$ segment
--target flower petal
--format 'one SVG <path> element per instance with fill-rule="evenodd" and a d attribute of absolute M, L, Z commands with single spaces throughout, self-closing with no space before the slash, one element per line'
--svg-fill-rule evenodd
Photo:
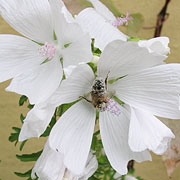
<path fill-rule="evenodd" d="M 103 77 L 105 78 L 109 71 L 109 73 L 108 77 L 111 79 L 115 79 L 119 77 L 124 76 L 130 73 L 135 73 L 135 72 L 145 68 L 151 67 L 162 63 L 165 58 L 165 56 L 158 55 L 154 53 L 149 53 L 147 49 L 148 48 L 139 47 L 137 43 L 135 42 L 124 42 L 120 40 L 116 40 L 107 45 L 102 54 L 98 63 L 98 76 Z"/>
<path fill-rule="evenodd" d="M 11 35 L 0 35 L 0 55 L 1 53 L 0 60 L 0 82 L 2 82 L 12 78 L 22 73 L 26 72 L 35 68 L 44 60 L 44 57 L 43 57 L 38 53 L 39 45 L 25 38 L 19 36 Z"/>
<path fill-rule="evenodd" d="M 120 116 L 116 116 L 107 111 L 100 113 L 100 126 L 101 136 L 105 152 L 112 166 L 119 174 L 124 175 L 122 174 L 127 174 L 127 167 L 128 161 L 133 159 L 139 162 L 141 162 L 147 160 L 151 160 L 151 156 L 149 152 L 147 151 L 139 152 L 139 153 L 131 151 L 131 150 L 128 144 L 129 118 L 130 118 L 128 113 L 127 113 L 123 107 L 119 106 L 121 110 L 121 112 Z"/>
<path fill-rule="evenodd" d="M 59 45 L 60 43 L 63 48 L 65 44 L 66 45 L 67 45 L 77 41 L 81 38 L 81 36 L 85 35 L 85 34 L 82 30 L 78 24 L 79 23 L 69 23 L 69 20 L 65 17 L 68 15 L 64 13 L 64 4 L 62 1 L 58 0 L 50 0 L 49 2 L 50 4 L 53 17 L 54 21 L 54 27 L 55 31 L 58 41 Z"/>
<path fill-rule="evenodd" d="M 119 99 L 128 104 L 134 107 L 139 109 L 143 109 L 150 112 L 155 115 L 172 119 L 180 119 L 180 112 L 178 108 L 179 104 L 180 82 L 180 64 L 166 64 L 168 65 L 163 65 L 146 69 L 140 72 L 135 74 L 129 75 L 121 79 L 112 85 L 116 91 L 116 95 Z"/>
<path fill-rule="evenodd" d="M 72 65 L 68 66 L 67 68 L 63 68 L 66 79 L 70 77 L 71 77 L 71 72 L 72 74 L 73 70 L 78 66 Z"/>
<path fill-rule="evenodd" d="M 90 103 L 86 102 L 84 101 L 86 100 L 81 100 L 74 105 L 63 114 L 59 120 L 55 125 L 52 130 L 49 137 L 50 143 L 50 145 L 52 148 L 57 150 L 64 155 L 64 163 L 66 167 L 76 175 L 82 173 L 87 161 L 92 139 L 95 122 L 96 113 L 95 110 Z"/>
<path fill-rule="evenodd" d="M 46 101 L 56 90 L 60 84 L 60 82 L 62 78 L 62 73 L 63 73 L 61 64 L 58 57 L 55 57 L 50 61 L 40 65 L 39 67 L 34 70 L 30 72 L 25 73 L 13 79 L 10 85 L 6 88 L 7 91 L 16 92 L 16 93 L 26 95 L 29 99 L 31 104 L 37 104 L 41 102 Z"/>
<path fill-rule="evenodd" d="M 53 30 L 51 17 L 51 13 L 49 5 L 48 0 L 29 0 L 31 1 L 23 0 L 7 0 L 9 1 L 4 0 L 0 0 L 0 11 L 2 16 L 7 22 L 9 24 L 17 31 L 27 37 L 31 39 L 40 43 L 51 42 L 52 42 L 53 38 Z"/>
<path fill-rule="evenodd" d="M 169 42 L 169 38 L 167 37 L 156 37 L 158 38 L 153 38 L 149 40 L 142 40 L 138 41 L 138 45 L 141 47 L 145 47 L 149 49 L 150 52 L 154 52 L 161 55 L 168 55 L 166 54 L 170 53 L 170 48 L 168 46 Z"/>
<path fill-rule="evenodd" d="M 131 108 L 131 116 L 129 132 L 129 145 L 132 151 L 139 152 L 148 149 L 152 151 L 157 154 L 162 154 L 167 150 L 170 140 L 175 137 L 174 135 L 169 128 L 165 126 L 162 122 L 150 113 L 142 110 L 134 109 L 136 108 Z"/>
<path fill-rule="evenodd" d="M 98 167 L 98 163 L 96 159 L 96 156 L 92 154 L 92 152 L 90 151 L 87 162 L 82 174 L 78 175 L 73 175 L 72 171 L 71 173 L 67 168 L 64 176 L 64 179 L 62 180 L 88 180 L 88 178 L 89 178 L 94 174 Z"/>
<path fill-rule="evenodd" d="M 68 79 L 62 81 L 61 85 L 60 86 L 57 90 L 51 97 L 49 101 L 52 104 L 56 106 L 60 106 L 59 105 L 68 103 L 73 102 L 79 99 L 81 97 L 79 96 L 84 96 L 91 91 L 92 87 L 92 84 L 94 80 L 94 75 L 92 69 L 87 64 L 83 64 L 78 66 L 75 68 Z"/>
<path fill-rule="evenodd" d="M 96 11 L 101 15 L 108 21 L 111 23 L 112 22 L 116 21 L 116 18 L 110 10 L 102 3 L 98 0 L 87 0 L 92 3 Z"/>
<path fill-rule="evenodd" d="M 128 37 L 121 32 L 115 27 L 112 25 L 104 18 L 100 15 L 92 8 L 86 8 L 86 9 L 80 12 L 76 18 L 77 21 L 85 32 L 87 32 L 90 34 L 91 38 L 95 38 L 95 47 L 97 47 L 101 50 L 103 50 L 106 45 L 114 40 L 120 39 L 121 40 L 126 41 Z"/>
<path fill-rule="evenodd" d="M 84 173 L 80 175 L 79 179 L 82 180 L 88 180 L 88 178 L 89 178 L 94 174 L 98 167 L 98 163 L 95 154 L 94 156 L 92 151 L 90 151 L 87 162 L 86 161 L 86 166 L 83 172 Z"/>
<path fill-rule="evenodd" d="M 63 49 L 62 53 L 63 59 L 63 65 L 64 67 L 68 67 L 70 65 L 76 65 L 82 62 L 86 63 L 91 61 L 93 57 L 91 50 L 91 43 L 90 38 L 88 34 L 85 34 L 80 37 L 79 38 L 76 42 L 74 42 L 68 46 L 69 47 Z"/>
<path fill-rule="evenodd" d="M 61 11 L 64 15 L 64 16 L 66 19 L 68 23 L 74 23 L 75 21 L 75 20 L 71 13 L 69 12 L 64 3 L 62 0 L 59 0 L 61 1 L 57 3 L 61 3 L 61 7 L 62 7 Z M 56 1 L 57 1 L 58 0 L 56 0 Z"/>
<path fill-rule="evenodd" d="M 50 148 L 48 140 L 45 145 L 44 149 L 41 155 L 38 159 L 32 171 L 31 177 L 34 179 L 36 178 L 36 174 L 41 180 L 59 180 L 63 178 L 65 170 L 65 167 L 63 163 L 63 155 L 60 153 Z"/>
<path fill-rule="evenodd" d="M 25 119 L 22 127 L 21 130 L 19 137 L 19 141 L 23 141 L 30 138 L 35 137 L 40 137 L 46 129 L 50 122 L 53 115 L 55 111 L 55 107 L 50 105 L 45 104 L 44 107 L 43 107 L 39 105 L 35 105 L 32 110 L 29 111 Z"/>

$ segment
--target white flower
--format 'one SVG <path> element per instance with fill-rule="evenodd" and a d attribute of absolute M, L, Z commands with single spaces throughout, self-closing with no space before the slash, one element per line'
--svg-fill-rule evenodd
<path fill-rule="evenodd" d="M 113 25 L 116 24 L 118 18 L 115 17 L 109 9 L 98 0 L 87 0 L 93 4 L 94 8 L 87 8 L 79 13 L 77 17 L 76 18 L 77 21 L 83 29 L 89 33 L 91 37 L 95 39 L 95 47 L 97 47 L 101 50 L 103 50 L 107 44 L 113 41 L 113 40 L 117 40 L 119 39 L 125 41 L 130 38 L 118 30 L 116 26 Z M 150 52 L 153 52 L 162 55 L 166 55 L 171 52 L 169 46 L 168 48 L 169 39 L 166 37 L 159 37 L 157 38 L 153 38 L 149 40 L 140 40 L 138 43 L 140 47 L 144 47 L 148 48 Z"/>
<path fill-rule="evenodd" d="M 42 103 L 38 104 L 35 105 L 32 110 L 29 111 L 25 119 L 24 120 L 23 126 L 22 126 L 19 137 L 19 141 L 23 141 L 30 138 L 35 137 L 40 137 L 40 136 L 46 129 L 50 122 L 51 118 L 53 115 L 56 107 L 49 104 L 48 103 L 48 99 L 47 101 Z M 64 68 L 64 73 L 66 77 L 66 79 L 70 77 L 72 72 L 77 66 L 71 65 L 66 68 Z M 82 64 L 81 62 L 80 64 Z"/>
<path fill-rule="evenodd" d="M 169 38 L 167 37 L 156 37 L 158 38 L 153 38 L 149 40 L 142 40 L 138 41 L 138 45 L 141 47 L 145 47 L 148 48 L 149 52 L 153 52 L 161 55 L 166 55 L 170 53 L 170 48 L 168 46 L 169 42 Z"/>
<path fill-rule="evenodd" d="M 120 53 L 119 54 L 119 50 L 120 48 L 122 52 L 124 47 L 125 48 L 127 49 L 127 47 L 129 52 L 125 51 L 125 57 L 126 55 L 130 56 L 128 60 L 126 61 L 122 59 L 121 61 L 125 65 L 123 66 L 127 66 L 126 70 L 128 70 L 126 73 L 137 70 L 156 65 L 162 64 L 163 60 L 166 59 L 166 56 L 161 56 L 155 53 L 149 53 L 143 48 L 138 48 L 134 41 L 134 44 L 133 42 L 126 45 L 123 43 L 118 47 L 115 43 L 113 52 L 112 53 L 110 48 L 108 51 L 108 58 L 111 59 L 113 58 L 114 61 L 114 67 L 119 67 L 115 65 L 117 64 L 119 60 L 119 56 L 124 54 L 124 52 Z M 23 141 L 29 138 L 35 137 L 39 137 L 45 130 L 50 122 L 51 118 L 52 117 L 56 107 L 56 105 L 60 105 L 58 104 L 54 105 L 48 104 L 49 99 L 48 101 L 47 99 L 47 105 L 46 103 L 42 103 L 34 106 L 34 107 L 27 115 L 20 133 L 19 140 L 19 141 Z M 138 49 L 144 49 L 139 52 L 139 54 L 137 53 L 137 57 L 133 60 L 137 62 L 131 62 L 134 53 L 136 53 L 136 50 L 140 50 Z M 68 69 L 65 68 L 65 72 L 68 76 L 68 78 L 71 73 L 71 71 L 68 67 Z M 99 57 L 94 56 L 97 57 L 92 59 L 97 59 L 93 62 L 95 63 L 95 61 L 99 62 Z M 141 60 L 144 55 L 144 59 L 147 58 L 146 60 Z M 120 74 L 117 76 L 121 76 L 125 74 Z M 115 79 L 116 77 L 116 72 L 114 77 Z M 108 66 L 107 64 L 105 68 L 109 67 Z M 133 63 L 133 66 L 131 66 L 131 63 Z M 107 75 L 108 69 L 105 75 Z M 129 50 L 132 46 L 133 48 Z M 129 55 L 132 54 L 132 57 Z M 115 71 L 118 72 L 118 69 Z M 72 70 L 74 67 L 73 65 Z M 113 62 L 113 61 L 111 62 L 109 64 Z M 111 56 L 113 55 L 114 57 Z M 152 57 L 153 54 L 153 59 Z"/>
<path fill-rule="evenodd" d="M 91 49 L 91 44 L 89 35 L 83 32 L 78 24 L 73 21 L 73 18 L 66 8 L 61 0 L 32 0 L 28 1 L 24 0 L 0 0 L 0 8 L 1 16 L 17 31 L 27 38 L 13 35 L 0 35 L 0 82 L 13 78 L 11 83 L 7 90 L 28 96 L 31 104 L 37 104 L 45 101 L 57 89 L 61 82 L 63 73 L 62 66 L 60 59 L 63 58 L 63 67 L 67 67 L 70 65 L 75 65 L 81 62 L 86 62 L 91 61 L 92 56 Z M 54 33 L 56 34 L 56 38 L 54 37 Z"/>
<path fill-rule="evenodd" d="M 180 91 L 180 64 L 171 64 L 152 67 L 158 64 L 162 61 L 163 56 L 151 53 L 145 48 L 139 47 L 137 43 L 129 42 L 124 42 L 117 40 L 111 43 L 107 46 L 102 54 L 98 63 L 97 81 L 94 84 L 94 74 L 88 65 L 81 65 L 72 72 L 72 76 L 63 82 L 58 90 L 51 98 L 51 102 L 55 106 L 80 100 L 65 112 L 53 128 L 50 135 L 50 146 L 60 152 L 64 155 L 64 165 L 73 172 L 81 173 L 85 165 L 91 144 L 94 129 L 96 114 L 96 109 L 101 110 L 99 116 L 101 136 L 105 152 L 113 168 L 120 174 L 127 174 L 127 162 L 133 159 L 139 162 L 152 159 L 148 150 L 150 150 L 157 154 L 162 154 L 167 148 L 169 142 L 174 136 L 170 129 L 158 120 L 154 115 L 167 118 L 180 119 L 180 112 L 178 108 L 178 95 Z M 95 87 L 104 95 L 104 99 L 98 99 L 99 101 L 94 101 Z M 106 92 L 104 82 L 108 74 L 108 80 L 116 79 L 112 84 L 108 83 Z M 121 106 L 112 99 L 113 95 L 125 103 Z M 101 85 L 99 89 L 98 83 Z M 84 96 L 84 99 L 79 98 Z M 87 102 L 92 100 L 92 103 Z"/>
<path fill-rule="evenodd" d="M 63 162 L 63 155 L 60 153 L 54 150 L 49 147 L 49 143 L 48 140 L 41 155 L 37 161 L 32 171 L 32 173 L 31 175 L 34 180 L 36 178 L 35 173 L 39 178 L 39 180 L 88 180 L 88 178 L 92 176 L 97 169 L 98 165 L 96 158 L 96 156 L 91 152 L 89 153 L 87 162 L 82 174 L 78 175 L 72 174 L 65 166 Z"/>
<path fill-rule="evenodd" d="M 66 79 L 69 78 L 72 72 L 77 66 L 71 65 L 66 68 L 64 68 L 64 73 L 66 77 Z"/>
<path fill-rule="evenodd" d="M 97 47 L 101 50 L 103 50 L 106 45 L 114 40 L 120 39 L 121 40 L 126 41 L 128 38 L 128 36 L 127 36 L 118 30 L 118 28 L 114 26 L 114 24 L 117 20 L 116 18 L 109 9 L 98 0 L 87 0 L 93 4 L 94 8 L 87 8 L 79 13 L 76 18 L 77 21 L 84 30 L 90 34 L 91 38 L 95 38 L 95 47 Z"/>

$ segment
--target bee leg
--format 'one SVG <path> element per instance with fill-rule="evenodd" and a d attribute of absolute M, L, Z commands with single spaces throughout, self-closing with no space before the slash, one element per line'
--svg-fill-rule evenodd
<path fill-rule="evenodd" d="M 87 98 L 83 96 L 79 96 L 79 98 L 85 99 L 87 102 L 91 103 L 93 102 L 87 99 Z"/>
<path fill-rule="evenodd" d="M 107 88 L 108 76 L 110 72 L 111 71 L 108 71 L 105 81 L 105 87 L 107 91 Z"/>

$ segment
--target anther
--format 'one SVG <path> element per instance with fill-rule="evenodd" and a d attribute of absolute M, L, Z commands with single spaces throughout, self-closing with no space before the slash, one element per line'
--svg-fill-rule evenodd
<path fill-rule="evenodd" d="M 54 56 L 56 53 L 56 49 L 53 44 L 46 42 L 43 47 L 42 45 L 39 49 L 39 53 L 43 56 L 49 59 L 50 60 L 53 56 L 54 58 Z"/>
<path fill-rule="evenodd" d="M 122 17 L 117 18 L 113 23 L 113 26 L 118 27 L 119 26 L 126 25 L 127 26 L 128 25 L 128 21 L 132 21 L 133 20 L 132 16 L 131 18 L 129 14 L 127 11 L 126 17 L 122 18 Z"/>
<path fill-rule="evenodd" d="M 106 110 L 113 114 L 114 115 L 118 116 L 122 113 L 121 112 L 118 106 L 118 103 L 112 99 L 109 99 L 107 103 L 107 105 Z"/>

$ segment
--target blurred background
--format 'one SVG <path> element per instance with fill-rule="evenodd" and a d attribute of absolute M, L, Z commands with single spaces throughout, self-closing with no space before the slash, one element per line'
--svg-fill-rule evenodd
<path fill-rule="evenodd" d="M 19 117 L 21 113 L 26 114 L 28 110 L 24 107 L 19 107 L 18 105 L 19 97 L 21 96 L 11 93 L 3 91 L 8 85 L 10 81 L 8 81 L 0 84 L 0 139 L 1 137 L 0 146 L 0 180 L 17 180 L 24 179 L 15 176 L 13 172 L 25 172 L 33 166 L 33 163 L 23 163 L 16 159 L 16 154 L 19 154 L 36 152 L 42 149 L 46 140 L 45 138 L 37 139 L 33 139 L 29 140 L 23 150 L 24 151 L 19 151 L 19 143 L 15 148 L 14 144 L 9 142 L 8 139 L 9 136 L 12 132 L 12 126 L 21 127 L 21 123 Z M 127 11 L 131 14 L 135 14 L 139 19 L 137 23 L 137 27 L 129 29 L 123 27 L 119 28 L 125 33 L 145 39 L 153 38 L 154 34 L 157 18 L 158 14 L 164 5 L 166 0 L 107 0 L 102 0 L 102 2 L 108 6 L 115 14 L 121 13 L 126 14 Z M 168 63 L 180 63 L 180 0 L 171 0 L 168 6 L 167 13 L 169 13 L 169 16 L 163 25 L 161 36 L 166 36 L 170 38 L 170 43 L 171 53 L 166 61 Z M 164 163 L 161 156 L 157 156 L 153 155 L 153 162 L 145 162 L 140 164 L 136 163 L 135 166 L 135 175 L 141 177 L 146 180 L 169 180 Z M 87 1 L 83 0 L 64 0 L 64 1 L 68 8 L 73 14 L 77 14 L 81 10 L 90 5 Z M 0 34 L 18 34 L 6 23 L 0 17 Z M 171 180 L 180 180 L 180 166 L 175 169 L 175 171 L 171 176 Z M 180 159 L 177 158 L 173 165 L 173 168 L 177 166 Z M 166 120 L 165 123 L 170 124 L 168 120 Z"/>

